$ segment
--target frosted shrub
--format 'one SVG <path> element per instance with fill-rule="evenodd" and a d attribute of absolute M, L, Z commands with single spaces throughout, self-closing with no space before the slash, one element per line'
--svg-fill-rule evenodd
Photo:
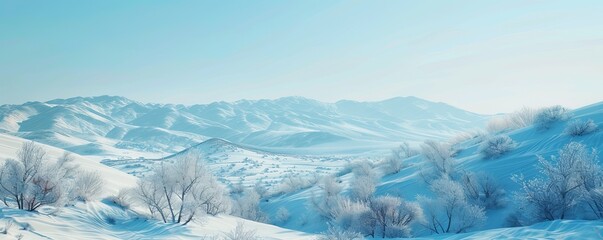
<path fill-rule="evenodd" d="M 372 211 L 373 217 L 375 220 L 383 238 L 407 237 L 410 236 L 411 230 L 410 225 L 415 222 L 424 220 L 423 211 L 419 205 L 415 203 L 408 203 L 399 198 L 388 196 L 380 196 L 371 201 L 370 207 Z"/>
<path fill-rule="evenodd" d="M 370 162 L 366 161 L 362 161 L 355 164 L 352 171 L 354 177 L 352 180 L 351 187 L 350 191 L 353 198 L 360 201 L 368 201 L 372 196 L 375 190 L 377 182 L 378 176 L 375 170 Z"/>
<path fill-rule="evenodd" d="M 592 209 L 596 216 L 601 212 L 602 208 L 597 209 L 598 190 L 602 185 L 601 177 L 603 173 L 598 165 L 596 151 L 589 152 L 584 145 L 576 142 L 572 142 L 560 149 L 558 157 L 554 157 L 549 161 L 542 157 L 538 159 L 540 169 L 543 176 L 536 179 L 526 180 L 521 176 L 514 176 L 514 180 L 522 186 L 521 190 L 516 196 L 520 203 L 520 211 L 523 224 L 528 224 L 536 221 L 562 219 L 568 218 L 579 205 L 585 204 Z"/>
<path fill-rule="evenodd" d="M 287 175 L 283 178 L 281 183 L 277 186 L 276 187 L 278 192 L 282 194 L 294 192 L 303 189 L 308 188 L 314 185 L 316 182 L 314 178 L 306 176 L 302 176 L 290 174 L 288 175 Z"/>
<path fill-rule="evenodd" d="M 310 200 L 312 208 L 321 216 L 326 219 L 330 220 L 334 219 L 333 210 L 336 206 L 342 197 L 341 198 L 340 194 L 343 188 L 334 176 L 325 176 L 318 182 L 317 187 L 321 190 L 317 197 L 314 192 Z"/>
<path fill-rule="evenodd" d="M 511 138 L 505 135 L 498 135 L 489 137 L 482 142 L 480 146 L 479 151 L 483 154 L 484 158 L 488 159 L 497 158 L 506 153 L 514 149 L 516 144 Z"/>
<path fill-rule="evenodd" d="M 260 198 L 259 194 L 252 190 L 245 190 L 243 194 L 239 198 L 235 199 L 234 209 L 233 214 L 240 217 L 250 220 L 260 222 L 268 222 L 268 217 L 265 213 L 261 211 L 260 206 Z"/>
<path fill-rule="evenodd" d="M 535 120 L 536 116 L 540 110 L 538 110 L 531 108 L 525 107 L 521 109 L 510 114 L 505 115 L 500 117 L 496 117 L 492 119 L 488 122 L 487 127 L 488 132 L 492 133 L 496 133 L 504 131 L 513 130 L 529 126 L 533 124 Z"/>
<path fill-rule="evenodd" d="M 421 196 L 417 197 L 423 208 L 426 220 L 422 225 L 432 232 L 437 234 L 446 233 L 458 233 L 465 232 L 470 229 L 482 225 L 486 218 L 484 208 L 468 202 L 462 186 L 457 182 L 447 179 L 438 179 L 432 183 L 431 189 L 437 195 L 436 199 L 431 199 Z"/>
<path fill-rule="evenodd" d="M 394 174 L 399 172 L 404 166 L 403 160 L 410 157 L 417 155 L 419 153 L 414 148 L 413 150 L 407 142 L 403 142 L 400 146 L 392 150 L 391 155 L 384 160 L 383 165 L 385 174 Z"/>
<path fill-rule="evenodd" d="M 598 127 L 596 123 L 594 123 L 594 121 L 590 119 L 586 121 L 576 120 L 569 122 L 566 127 L 564 132 L 569 135 L 572 136 L 581 136 L 589 134 L 593 132 L 597 131 Z"/>
<path fill-rule="evenodd" d="M 285 208 L 283 207 L 281 207 L 277 210 L 276 215 L 276 220 L 280 223 L 284 224 L 284 223 L 288 222 L 288 221 L 290 217 L 289 211 Z"/>
<path fill-rule="evenodd" d="M 122 208 L 123 209 L 129 209 L 131 204 L 133 200 L 132 198 L 132 194 L 133 194 L 131 189 L 122 189 L 118 191 L 118 192 L 115 196 L 111 197 L 110 200 L 111 201 Z"/>
<path fill-rule="evenodd" d="M 505 192 L 502 188 L 496 181 L 494 178 L 484 173 L 480 173 L 476 174 L 472 173 L 466 173 L 461 176 L 460 183 L 462 184 L 466 197 L 469 202 L 483 207 L 487 209 L 494 209 L 502 207 L 505 205 Z"/>
<path fill-rule="evenodd" d="M 78 200 L 87 201 L 91 200 L 97 197 L 102 193 L 103 189 L 103 180 L 98 172 L 87 171 L 83 171 L 76 176 L 75 185 L 73 193 Z"/>
<path fill-rule="evenodd" d="M 45 150 L 33 142 L 28 142 L 23 144 L 21 148 L 17 153 L 17 159 L 7 159 L 0 167 L 0 197 L 6 205 L 15 204 L 18 209 L 33 211 L 44 205 L 61 206 L 65 205 L 69 199 L 74 171 L 75 167 L 69 154 L 65 154 L 55 162 L 47 162 Z"/>
<path fill-rule="evenodd" d="M 330 226 L 329 225 L 328 231 L 324 232 L 322 236 L 318 237 L 318 240 L 361 240 L 365 238 L 360 233 L 352 231 L 344 230 L 341 229 L 336 227 Z"/>
<path fill-rule="evenodd" d="M 256 240 L 260 238 L 256 236 L 256 231 L 254 230 L 247 230 L 242 222 L 238 222 L 236 227 L 234 229 L 227 233 L 225 233 L 224 239 L 227 240 Z"/>
<path fill-rule="evenodd" d="M 376 224 L 376 222 L 372 215 L 371 209 L 366 202 L 355 202 L 349 199 L 345 198 L 339 198 L 336 204 L 332 210 L 333 219 L 331 222 L 337 225 L 340 229 L 347 230 L 352 230 L 363 234 L 368 235 L 374 236 L 374 231 Z"/>
<path fill-rule="evenodd" d="M 561 106 L 560 105 L 544 108 L 539 111 L 535 117 L 535 123 L 538 128 L 543 129 L 548 129 L 556 122 L 568 120 L 570 116 L 569 110 Z"/>
<path fill-rule="evenodd" d="M 7 218 L 4 222 L 4 228 L 1 230 L 0 231 L 2 234 L 8 234 L 12 228 L 14 224 L 14 220 L 9 218 Z"/>
<path fill-rule="evenodd" d="M 352 180 L 350 192 L 351 192 L 351 196 L 355 199 L 361 201 L 368 201 L 372 196 L 375 191 L 376 187 L 376 180 L 370 177 L 366 176 L 361 176 L 357 177 L 355 176 Z"/>
<path fill-rule="evenodd" d="M 431 171 L 426 173 L 424 172 L 421 173 L 426 180 L 432 179 L 436 179 L 444 176 L 448 177 L 453 175 L 455 170 L 452 155 L 453 154 L 449 145 L 440 143 L 434 141 L 428 140 L 421 147 L 421 151 L 428 166 Z"/>

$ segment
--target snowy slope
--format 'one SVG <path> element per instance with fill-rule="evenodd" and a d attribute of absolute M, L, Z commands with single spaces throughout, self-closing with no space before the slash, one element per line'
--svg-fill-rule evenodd
<path fill-rule="evenodd" d="M 583 136 L 573 137 L 563 133 L 568 121 L 564 122 L 556 122 L 548 131 L 532 126 L 505 133 L 517 143 L 517 148 L 497 159 L 485 159 L 478 150 L 480 139 L 472 139 L 460 144 L 458 156 L 454 156 L 458 171 L 467 170 L 477 172 L 484 172 L 496 179 L 504 188 L 507 193 L 507 206 L 501 209 L 487 211 L 488 220 L 482 229 L 493 229 L 507 226 L 505 220 L 517 206 L 512 197 L 513 192 L 518 191 L 521 186 L 510 179 L 515 174 L 523 174 L 528 180 L 540 174 L 537 168 L 537 155 L 541 155 L 549 159 L 551 155 L 557 155 L 558 150 L 571 141 L 580 142 L 591 148 L 603 149 L 603 131 L 599 131 Z M 409 166 L 396 174 L 382 177 L 377 187 L 376 195 L 389 195 L 398 196 L 411 201 L 418 195 L 432 196 L 429 188 L 418 172 L 425 167 L 422 154 L 405 160 Z M 282 225 L 287 228 L 309 232 L 320 232 L 326 230 L 326 223 L 307 206 L 308 201 L 318 189 L 315 187 L 271 199 L 262 205 L 265 210 L 274 215 L 279 207 L 284 207 L 299 218 L 304 218 L 304 221 L 292 221 Z M 566 232 L 570 236 L 580 236 L 578 231 L 591 228 L 601 222 L 590 223 L 589 227 L 580 228 L 580 224 L 570 222 L 550 223 L 550 225 L 543 223 L 533 228 L 529 227 L 521 229 L 502 229 L 487 231 L 482 235 L 478 232 L 465 235 L 454 236 L 453 239 L 459 239 L 463 236 L 479 239 L 488 238 L 498 233 L 505 234 L 517 234 L 508 236 L 521 238 L 521 233 L 526 233 L 528 237 L 563 237 Z M 588 106 L 572 111 L 572 119 L 591 120 L 603 127 L 603 102 Z M 344 187 L 348 188 L 351 177 L 349 174 L 340 178 L 343 182 Z M 557 235 L 552 233 L 543 235 L 547 227 L 554 231 L 558 226 L 561 232 Z M 429 234 L 425 231 L 418 231 L 418 236 Z M 440 238 L 444 236 L 432 236 Z"/>
<path fill-rule="evenodd" d="M 132 157 L 142 152 L 175 153 L 210 138 L 222 138 L 235 143 L 278 152 L 317 153 L 364 151 L 388 148 L 401 141 L 419 142 L 429 138 L 441 139 L 448 137 L 466 129 L 483 126 L 487 117 L 472 113 L 441 103 L 431 102 L 413 97 L 397 98 L 376 102 L 340 101 L 336 103 L 325 103 L 300 97 L 289 97 L 272 100 L 243 100 L 231 103 L 225 102 L 189 106 L 166 104 L 146 104 L 120 97 L 101 96 L 58 99 L 46 102 L 31 102 L 20 105 L 0 105 L 0 131 L 62 148 L 66 148 L 84 155 L 103 155 L 109 157 Z M 113 148 L 133 150 L 125 156 L 115 152 Z"/>
<path fill-rule="evenodd" d="M 211 239 L 224 236 L 224 233 L 230 232 L 239 222 L 243 222 L 247 229 L 254 229 L 262 239 L 315 239 L 314 235 L 284 229 L 270 225 L 246 220 L 226 215 L 204 217 L 199 221 L 193 222 L 186 226 L 166 224 L 148 218 L 135 212 L 123 209 L 106 200 L 99 201 L 79 202 L 74 206 L 62 208 L 57 212 L 54 208 L 42 207 L 38 213 L 0 207 L 0 226 L 4 227 L 4 223 L 11 218 L 15 223 L 6 236 L 0 233 L 0 239 L 15 239 L 18 235 L 22 235 L 24 239 L 198 239 L 206 236 Z M 138 178 L 134 176 L 102 164 L 95 160 L 74 154 L 75 161 L 82 169 L 98 171 L 105 182 L 101 198 L 114 196 L 120 189 L 134 187 Z M 0 161 L 10 158 L 15 158 L 16 153 L 23 143 L 28 140 L 0 133 Z M 49 160 L 58 158 L 64 150 L 46 145 L 39 144 L 47 153 Z"/>
<path fill-rule="evenodd" d="M 106 166 L 95 160 L 75 154 L 73 154 L 74 162 L 79 165 L 81 169 L 91 171 L 99 171 L 101 174 L 105 182 L 105 191 L 103 192 L 103 196 L 107 196 L 114 195 L 118 190 L 122 188 L 135 186 L 137 179 L 133 176 L 126 174 L 123 172 Z M 21 148 L 22 144 L 30 140 L 28 140 L 5 134 L 0 134 L 0 161 L 3 161 L 8 158 L 16 158 L 17 151 Z M 57 160 L 65 151 L 65 150 L 46 145 L 40 144 L 46 152 L 48 160 Z"/>

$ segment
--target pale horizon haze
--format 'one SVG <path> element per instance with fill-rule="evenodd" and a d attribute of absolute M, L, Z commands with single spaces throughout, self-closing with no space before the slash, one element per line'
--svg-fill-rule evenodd
<path fill-rule="evenodd" d="M 144 102 L 194 104 L 245 99 L 272 99 L 289 96 L 301 96 L 327 102 L 342 100 L 377 101 L 400 96 L 413 96 L 436 102 L 442 102 L 476 113 L 489 114 L 514 111 L 524 106 L 537 107 L 558 104 L 573 108 L 603 101 L 603 1 L 317 1 L 63 1 L 0 1 L 0 105 L 82 96 L 117 95 Z"/>

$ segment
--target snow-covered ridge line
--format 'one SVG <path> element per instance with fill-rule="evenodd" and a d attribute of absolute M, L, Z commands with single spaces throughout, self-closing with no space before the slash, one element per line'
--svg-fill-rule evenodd
<path fill-rule="evenodd" d="M 234 102 L 218 102 L 197 105 L 151 104 L 135 101 L 122 97 L 100 96 L 50 100 L 46 102 L 30 102 L 20 105 L 0 105 L 0 131 L 73 151 L 85 155 L 101 155 L 111 158 L 136 158 L 141 154 L 151 152 L 161 155 L 176 153 L 208 139 L 219 138 L 244 146 L 276 152 L 344 153 L 386 149 L 403 140 L 417 142 L 432 138 L 447 138 L 466 129 L 483 125 L 488 117 L 462 110 L 443 103 L 437 103 L 413 97 L 395 98 L 377 102 L 360 102 L 344 100 L 333 103 L 325 103 L 301 97 L 286 97 L 273 100 L 242 100 Z"/>

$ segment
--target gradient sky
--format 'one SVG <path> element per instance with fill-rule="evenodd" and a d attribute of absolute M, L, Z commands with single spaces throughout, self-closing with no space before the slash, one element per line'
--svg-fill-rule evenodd
<path fill-rule="evenodd" d="M 509 112 L 524 106 L 540 106 L 556 104 L 577 107 L 603 100 L 603 1 L 545 1 L 533 0 L 511 1 L 335 1 L 315 0 L 293 1 L 153 1 L 149 0 L 47 1 L 0 0 L 0 104 L 80 96 L 119 95 L 145 102 L 193 104 L 224 100 L 275 98 L 294 95 L 330 102 L 345 99 L 368 101 L 411 95 L 435 101 L 440 101 L 478 113 Z"/>

